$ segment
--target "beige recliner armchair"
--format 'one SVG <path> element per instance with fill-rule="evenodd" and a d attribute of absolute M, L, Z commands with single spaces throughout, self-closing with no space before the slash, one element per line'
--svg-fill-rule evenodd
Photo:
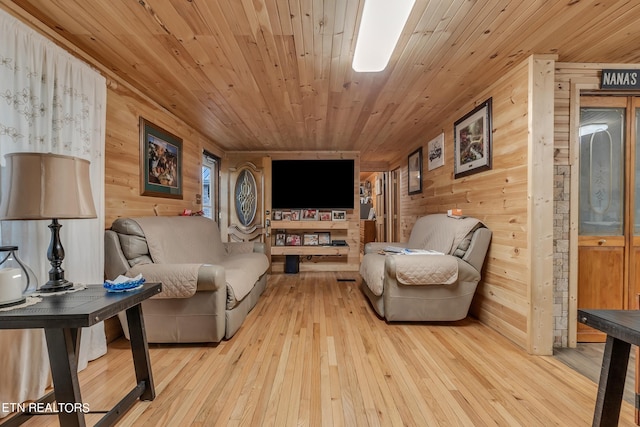
<path fill-rule="evenodd" d="M 481 271 L 491 238 L 491 231 L 477 219 L 468 217 L 459 219 L 449 217 L 445 214 L 435 214 L 419 218 L 414 225 L 408 243 L 375 242 L 366 244 L 364 257 L 361 264 L 362 288 L 377 313 L 388 321 L 455 321 L 466 317 L 478 283 L 481 277 Z M 421 250 L 431 250 L 441 253 L 436 255 L 418 254 L 392 254 L 382 250 L 389 246 Z"/>

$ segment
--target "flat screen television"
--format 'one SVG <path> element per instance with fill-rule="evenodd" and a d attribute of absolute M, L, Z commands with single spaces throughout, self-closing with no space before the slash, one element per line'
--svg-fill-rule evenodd
<path fill-rule="evenodd" d="M 272 209 L 303 209 L 307 208 L 328 209 L 354 209 L 355 190 L 354 159 L 336 159 L 334 160 L 272 160 Z"/>

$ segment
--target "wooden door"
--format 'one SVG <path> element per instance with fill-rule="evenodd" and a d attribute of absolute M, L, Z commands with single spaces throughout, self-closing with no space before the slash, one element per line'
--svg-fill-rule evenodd
<path fill-rule="evenodd" d="M 578 308 L 619 309 L 629 309 L 635 307 L 634 297 L 636 293 L 634 275 L 635 252 L 633 234 L 633 208 L 635 197 L 634 175 L 635 161 L 633 157 L 636 138 L 632 131 L 635 127 L 633 113 L 635 100 L 625 97 L 581 97 L 579 182 L 578 295 Z M 577 339 L 581 342 L 604 342 L 605 335 L 580 323 L 577 330 Z"/>
<path fill-rule="evenodd" d="M 221 229 L 224 237 L 225 233 L 228 241 L 246 241 L 265 242 L 268 229 L 265 210 L 265 170 L 263 158 L 250 158 L 239 155 L 226 159 L 222 162 L 226 166 L 225 189 L 225 205 L 223 209 L 224 214 L 221 223 Z"/>

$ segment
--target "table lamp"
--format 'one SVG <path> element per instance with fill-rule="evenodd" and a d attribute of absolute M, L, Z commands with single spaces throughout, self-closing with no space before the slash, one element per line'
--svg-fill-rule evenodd
<path fill-rule="evenodd" d="M 7 154 L 5 157 L 7 161 L 6 172 L 2 179 L 7 179 L 8 184 L 3 186 L 2 199 L 0 206 L 0 220 L 35 220 L 50 219 L 51 241 L 46 255 L 50 263 L 49 280 L 37 290 L 43 292 L 58 292 L 72 287 L 73 283 L 65 279 L 62 264 L 65 255 L 59 233 L 61 226 L 57 220 L 66 219 L 97 218 L 90 186 L 89 173 L 90 161 L 70 156 L 47 153 L 24 152 Z"/>

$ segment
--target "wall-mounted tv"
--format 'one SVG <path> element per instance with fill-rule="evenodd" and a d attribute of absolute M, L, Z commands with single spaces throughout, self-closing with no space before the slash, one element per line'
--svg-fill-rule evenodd
<path fill-rule="evenodd" d="M 354 159 L 337 159 L 333 160 L 272 160 L 272 209 L 302 209 L 306 208 L 329 209 L 354 209 L 355 190 Z"/>

